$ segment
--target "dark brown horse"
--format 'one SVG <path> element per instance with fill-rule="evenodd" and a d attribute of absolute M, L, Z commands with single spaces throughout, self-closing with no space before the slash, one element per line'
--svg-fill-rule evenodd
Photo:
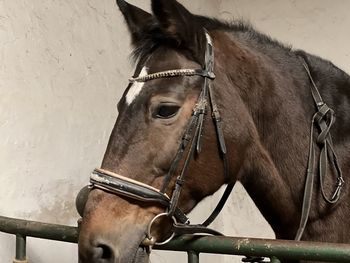
<path fill-rule="evenodd" d="M 238 22 L 228 23 L 192 14 L 174 0 L 152 0 L 152 15 L 123 1 L 117 0 L 118 5 L 125 18 L 131 34 L 137 66 L 134 79 L 127 88 L 118 105 L 119 115 L 108 145 L 101 168 L 112 176 L 119 174 L 124 183 L 126 177 L 158 189 L 163 188 L 165 177 L 170 180 L 164 191 L 171 197 L 175 185 L 183 185 L 178 207 L 187 214 L 205 197 L 212 194 L 224 184 L 240 181 L 275 232 L 277 238 L 294 239 L 298 230 L 302 213 L 304 189 L 311 185 L 306 183 L 308 160 L 318 159 L 322 149 L 334 147 L 345 182 L 349 179 L 350 159 L 350 77 L 330 62 L 304 52 L 293 50 L 256 31 L 249 25 Z M 79 240 L 79 256 L 82 263 L 148 262 L 148 250 L 140 246 L 146 236 L 147 228 L 152 219 L 165 211 L 164 205 L 154 202 L 144 202 L 138 198 L 113 193 L 107 189 L 92 188 L 85 209 Z M 339 201 L 334 204 L 327 203 L 322 193 L 330 197 L 339 182 L 339 171 L 329 164 L 325 178 L 314 177 L 311 206 L 302 240 L 350 243 L 350 222 L 349 188 L 346 183 L 342 189 Z M 227 176 L 224 175 L 223 152 L 219 146 L 217 129 L 209 111 L 204 117 L 202 135 L 191 138 L 201 140 L 201 154 L 195 153 L 189 164 L 185 181 L 176 180 L 177 176 L 168 177 L 184 134 L 204 87 L 209 82 L 222 119 L 222 129 L 227 151 Z M 312 94 L 314 80 L 325 103 L 335 112 L 336 120 L 333 125 L 331 109 L 325 112 L 323 124 L 310 132 L 311 121 L 317 109 Z M 159 241 L 166 239 L 171 233 L 171 220 L 161 219 L 152 224 L 152 236 Z M 213 41 L 215 62 L 214 66 L 215 80 L 209 75 L 205 60 L 209 42 L 206 31 Z M 152 73 L 174 69 L 204 69 L 202 73 L 194 74 L 157 74 L 152 77 Z M 190 150 L 188 146 L 174 173 L 178 175 L 185 164 L 186 155 Z M 311 173 L 320 174 L 325 160 L 321 161 L 321 169 L 317 168 L 318 161 L 311 168 Z M 333 152 L 325 150 L 326 163 L 332 163 Z M 315 158 L 309 155 L 310 138 L 315 146 Z M 332 141 L 327 131 L 332 126 Z M 320 131 L 326 137 L 319 141 Z M 306 73 L 309 67 L 310 76 Z"/>

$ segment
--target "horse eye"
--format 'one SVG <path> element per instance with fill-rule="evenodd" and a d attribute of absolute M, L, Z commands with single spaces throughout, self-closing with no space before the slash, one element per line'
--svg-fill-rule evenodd
<path fill-rule="evenodd" d="M 178 105 L 164 104 L 162 105 L 161 105 L 157 108 L 155 113 L 155 117 L 165 119 L 173 117 L 176 115 L 180 108 Z"/>

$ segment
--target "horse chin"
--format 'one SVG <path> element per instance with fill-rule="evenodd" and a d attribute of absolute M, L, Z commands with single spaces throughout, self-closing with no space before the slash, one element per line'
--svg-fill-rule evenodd
<path fill-rule="evenodd" d="M 140 246 L 137 250 L 133 260 L 132 259 L 131 263 L 147 263 L 149 262 L 149 258 L 150 254 L 145 248 L 141 247 Z"/>

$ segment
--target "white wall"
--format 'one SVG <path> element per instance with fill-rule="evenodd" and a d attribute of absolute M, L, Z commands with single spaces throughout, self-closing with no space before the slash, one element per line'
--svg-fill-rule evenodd
<path fill-rule="evenodd" d="M 130 51 L 126 28 L 114 0 L 0 0 L 0 7 L 0 179 L 0 214 L 48 222 L 75 225 L 77 217 L 74 206 L 75 195 L 88 180 L 89 172 L 100 163 L 117 114 L 116 105 L 131 73 L 131 67 L 127 55 Z M 350 25 L 350 18 L 347 13 L 350 8 L 350 2 L 345 0 L 328 1 L 324 0 L 248 0 L 199 0 L 195 1 L 181 0 L 193 12 L 224 18 L 241 17 L 251 20 L 256 27 L 279 39 L 332 60 L 343 69 L 350 72 L 349 58 L 350 54 L 348 29 Z M 264 237 L 273 237 L 272 231 L 238 184 L 229 204 L 214 226 L 229 235 Z M 77 262 L 76 245 L 33 239 L 28 240 L 28 253 L 31 262 L 42 263 Z M 11 262 L 14 254 L 14 237 L 0 233 L 0 262 Z M 152 262 L 181 262 L 177 255 L 154 251 Z M 195 221 L 206 216 L 206 212 L 216 204 L 210 200 L 196 209 L 192 215 Z M 130 2 L 149 9 L 149 1 L 134 0 Z M 212 262 L 214 257 L 204 257 L 203 262 Z M 232 262 L 231 258 L 225 257 L 219 262 Z M 180 259 L 186 259 L 184 254 Z"/>
<path fill-rule="evenodd" d="M 349 44 L 350 40 L 349 31 L 350 19 L 349 15 L 350 1 L 346 0 L 308 0 L 306 1 L 298 0 L 220 0 L 220 17 L 227 19 L 234 17 L 241 17 L 252 22 L 255 27 L 277 39 L 289 44 L 296 48 L 300 48 L 330 60 L 350 74 L 350 51 Z"/>

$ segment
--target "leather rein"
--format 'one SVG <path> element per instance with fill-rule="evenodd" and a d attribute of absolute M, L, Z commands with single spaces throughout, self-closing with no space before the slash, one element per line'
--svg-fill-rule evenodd
<path fill-rule="evenodd" d="M 305 229 L 309 216 L 312 200 L 313 187 L 316 174 L 315 145 L 314 140 L 315 126 L 319 129 L 319 134 L 317 137 L 316 142 L 320 150 L 318 162 L 318 172 L 321 192 L 324 200 L 329 204 L 334 204 L 339 201 L 342 189 L 345 183 L 334 148 L 330 130 L 335 121 L 334 112 L 323 100 L 322 97 L 314 80 L 308 65 L 304 58 L 299 55 L 299 58 L 304 68 L 311 83 L 311 92 L 317 111 L 313 116 L 310 128 L 310 138 L 308 158 L 306 178 L 304 192 L 300 222 L 295 239 L 299 241 L 301 238 Z M 328 163 L 330 163 L 337 175 L 337 179 L 333 193 L 331 197 L 327 197 L 324 188 L 324 180 L 327 175 L 328 169 Z"/>
<path fill-rule="evenodd" d="M 215 98 L 212 91 L 211 82 L 215 78 L 214 69 L 214 53 L 212 40 L 207 31 L 205 31 L 206 40 L 205 63 L 204 69 L 181 69 L 169 70 L 129 79 L 130 82 L 145 82 L 156 79 L 183 76 L 203 76 L 204 82 L 200 93 L 182 137 L 175 156 L 170 166 L 168 173 L 165 176 L 161 188 L 157 189 L 150 186 L 115 173 L 101 169 L 95 169 L 91 175 L 90 180 L 90 188 L 97 188 L 122 196 L 149 203 L 157 203 L 167 209 L 166 212 L 158 215 L 153 218 L 149 224 L 145 239 L 142 244 L 150 247 L 155 244 L 160 245 L 168 242 L 177 234 L 192 234 L 197 233 L 217 235 L 223 235 L 217 231 L 206 227 L 213 222 L 224 206 L 234 186 L 234 182 L 230 182 L 228 172 L 227 152 L 221 123 L 222 121 Z M 186 175 L 189 164 L 196 154 L 201 153 L 201 142 L 204 120 L 208 107 L 210 107 L 215 128 L 220 151 L 220 155 L 223 161 L 225 179 L 228 183 L 224 192 L 216 207 L 205 221 L 201 224 L 191 225 L 187 216 L 178 206 L 179 199 Z M 163 216 L 173 219 L 172 234 L 167 240 L 157 243 L 151 234 L 151 228 L 156 219 Z M 179 167 L 179 162 L 184 158 L 184 163 L 180 173 L 175 182 L 171 198 L 165 193 L 169 185 Z"/>
<path fill-rule="evenodd" d="M 230 181 L 225 141 L 222 129 L 222 121 L 210 82 L 215 79 L 214 68 L 214 53 L 212 39 L 205 29 L 206 40 L 205 63 L 204 69 L 175 69 L 150 74 L 130 79 L 130 82 L 146 82 L 156 79 L 183 76 L 203 76 L 204 82 L 196 104 L 182 137 L 175 156 L 168 172 L 165 176 L 161 188 L 157 189 L 148 185 L 121 175 L 102 169 L 95 169 L 90 178 L 90 187 L 99 189 L 140 201 L 150 203 L 156 203 L 165 208 L 165 212 L 155 216 L 148 225 L 146 236 L 142 244 L 151 248 L 155 244 L 160 245 L 168 243 L 175 235 L 200 233 L 216 235 L 223 235 L 217 231 L 207 227 L 212 223 L 221 211 L 233 189 L 234 183 Z M 205 221 L 201 224 L 195 225 L 191 224 L 187 216 L 178 206 L 179 199 L 189 164 L 195 154 L 201 153 L 201 141 L 204 119 L 209 106 L 210 108 L 216 131 L 220 154 L 223 161 L 225 179 L 228 184 L 216 207 Z M 319 173 L 322 195 L 326 202 L 333 204 L 339 200 L 344 181 L 333 146 L 330 129 L 334 122 L 334 111 L 325 104 L 313 79 L 306 61 L 299 56 L 311 82 L 311 92 L 318 111 L 313 115 L 310 131 L 310 139 L 308 163 L 300 223 L 295 240 L 300 240 L 304 231 L 310 212 L 316 166 L 315 161 L 314 126 L 318 126 L 320 133 L 316 140 L 321 150 L 319 160 Z M 159 218 L 164 216 L 173 219 L 172 234 L 167 240 L 157 243 L 151 234 L 152 224 Z M 337 175 L 336 189 L 330 199 L 325 195 L 323 181 L 327 173 L 328 156 L 332 158 L 331 163 L 335 168 Z M 179 164 L 186 152 L 184 163 L 179 176 L 176 179 L 171 198 L 165 193 L 178 168 Z"/>

